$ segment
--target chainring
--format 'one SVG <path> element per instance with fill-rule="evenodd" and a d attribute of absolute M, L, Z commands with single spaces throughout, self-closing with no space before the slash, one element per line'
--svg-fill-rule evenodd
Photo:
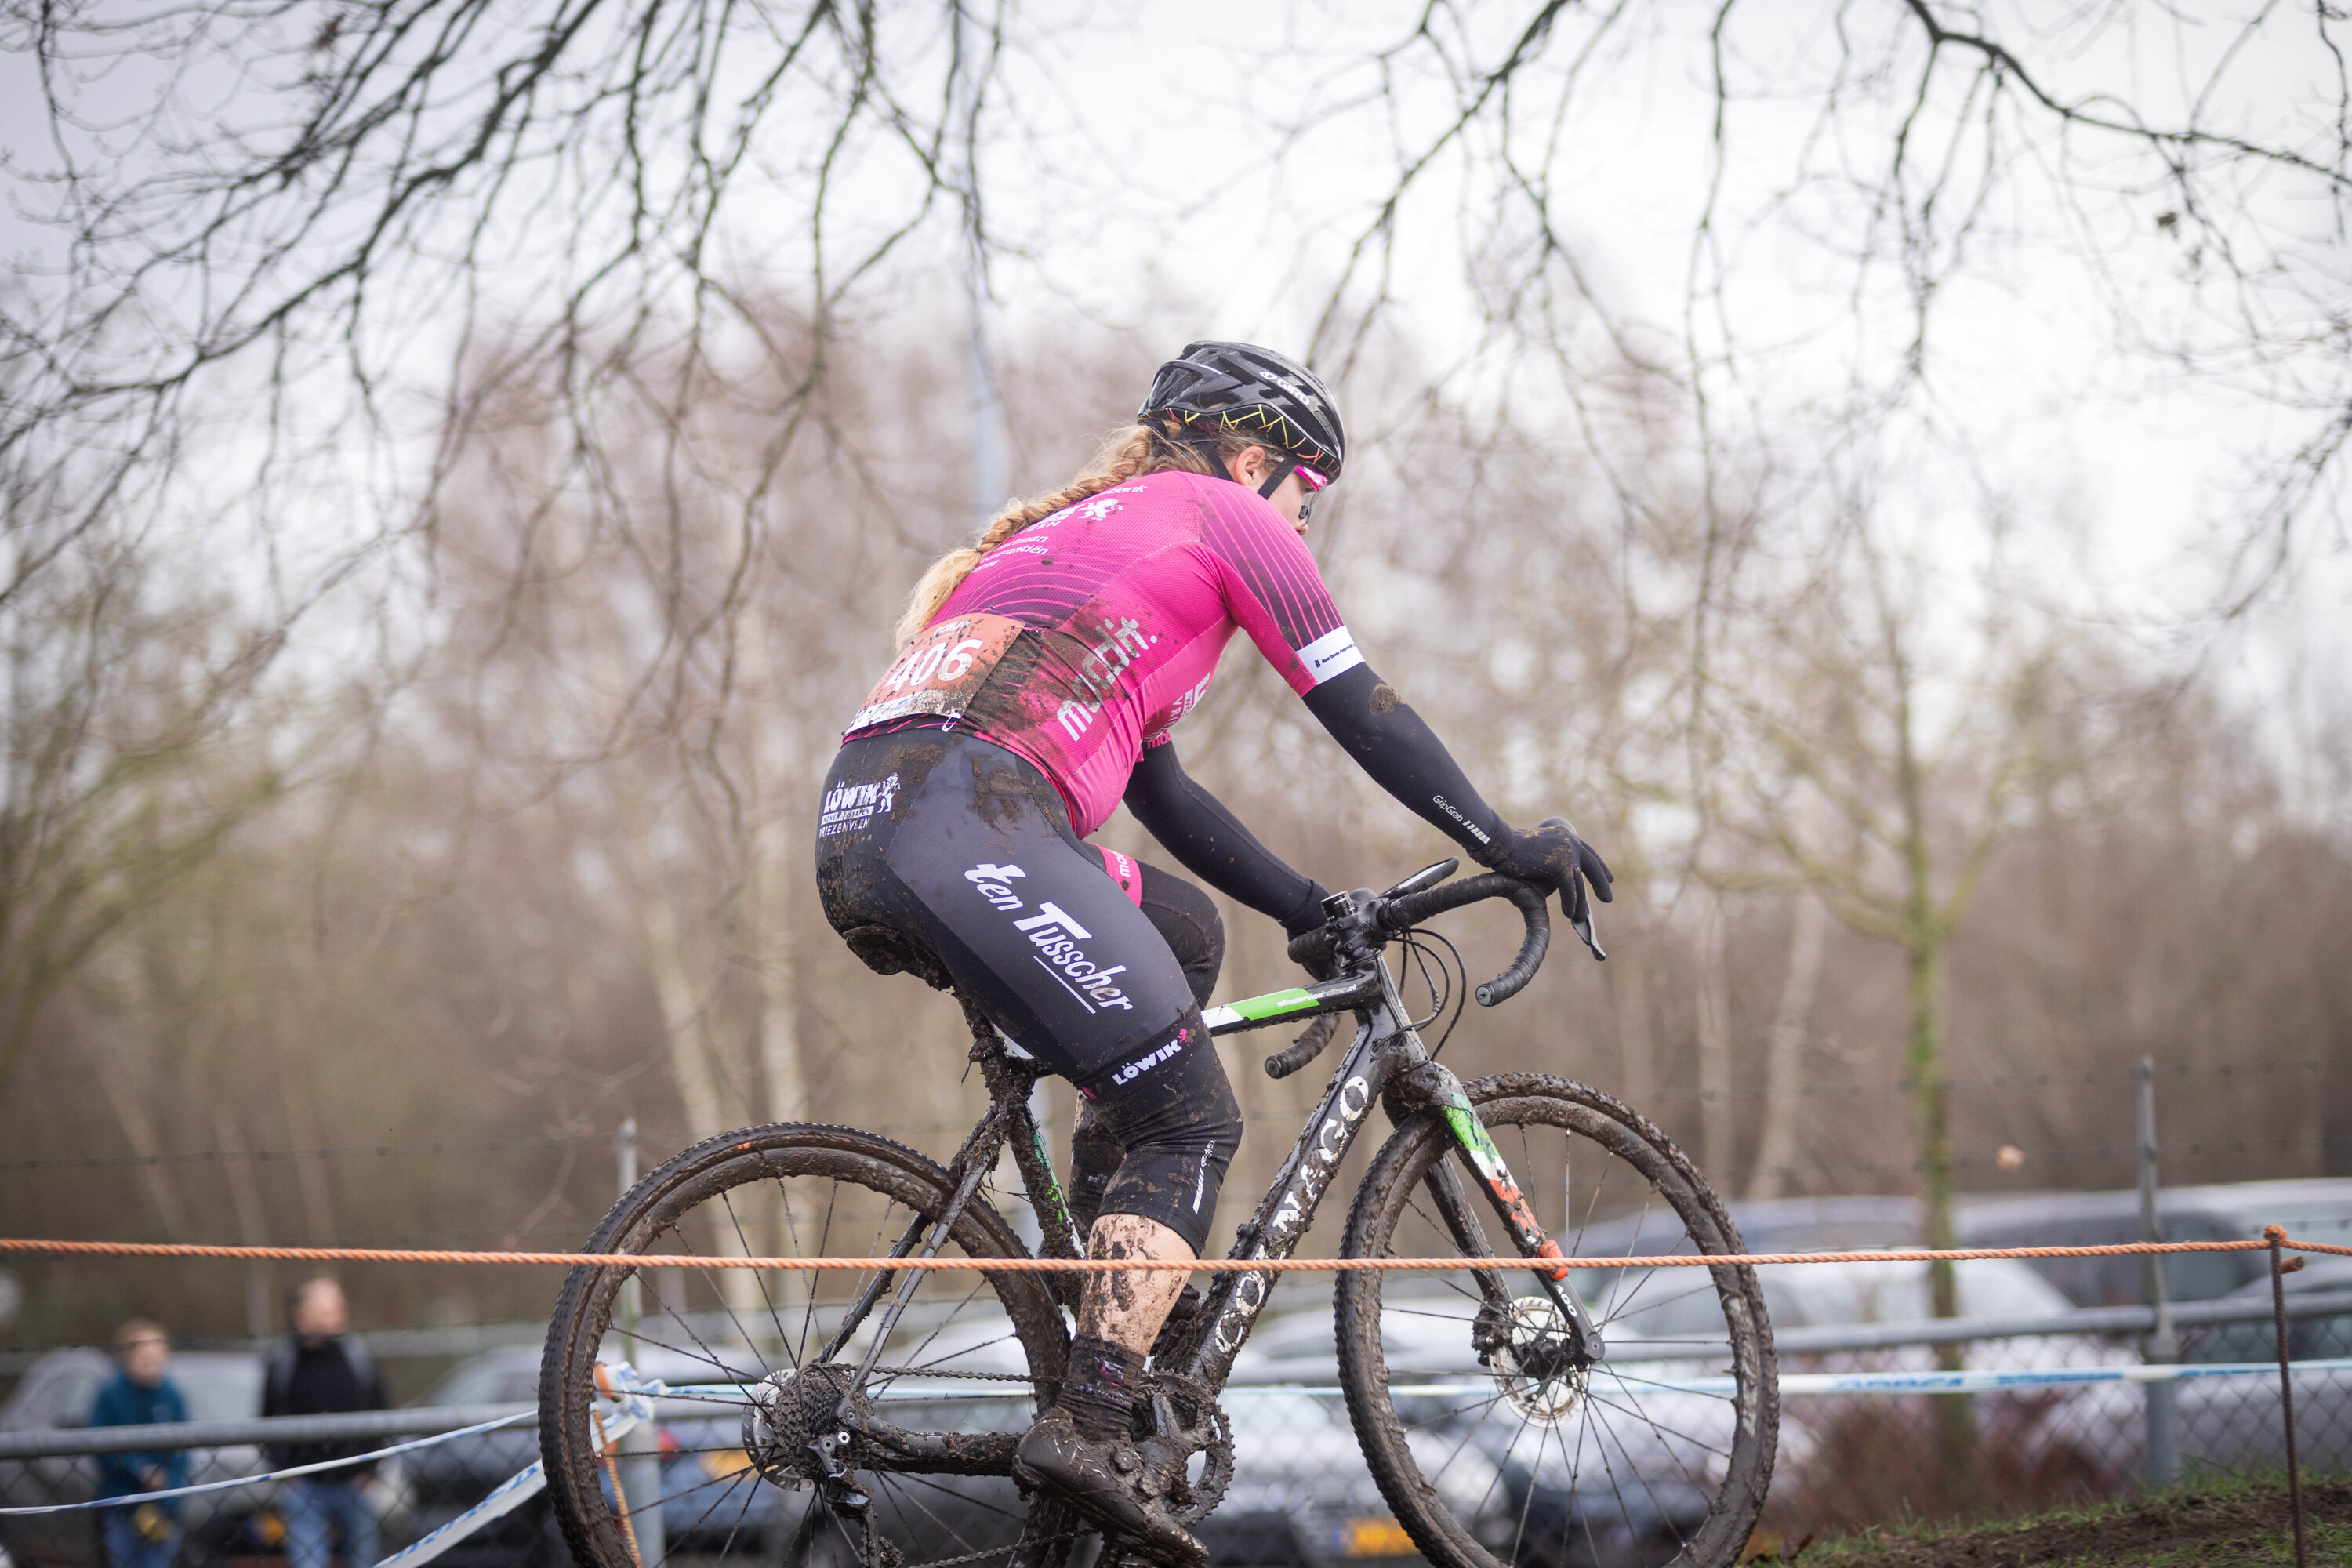
<path fill-rule="evenodd" d="M 1235 1466 L 1231 1423 L 1211 1393 L 1199 1382 L 1172 1373 L 1154 1371 L 1142 1375 L 1136 1408 L 1142 1431 L 1136 1444 L 1148 1461 L 1139 1483 L 1170 1517 L 1189 1528 L 1207 1519 L 1222 1500 L 1234 1478 Z M 1199 1479 L 1191 1477 L 1191 1460 L 1195 1454 L 1205 1454 L 1208 1460 Z"/>

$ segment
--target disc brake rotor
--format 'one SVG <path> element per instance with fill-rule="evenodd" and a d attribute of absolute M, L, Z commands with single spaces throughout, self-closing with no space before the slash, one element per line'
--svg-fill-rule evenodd
<path fill-rule="evenodd" d="M 1501 1341 L 1490 1353 L 1489 1363 L 1504 1399 L 1528 1420 L 1551 1426 L 1573 1415 L 1585 1399 L 1590 1369 L 1572 1355 L 1574 1337 L 1570 1324 L 1554 1303 L 1543 1296 L 1526 1296 L 1513 1300 L 1502 1326 Z"/>

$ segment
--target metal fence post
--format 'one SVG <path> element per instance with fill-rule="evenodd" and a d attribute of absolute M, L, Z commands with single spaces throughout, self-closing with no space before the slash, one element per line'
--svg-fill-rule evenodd
<path fill-rule="evenodd" d="M 2146 1479 L 2151 1490 L 2171 1487 L 2178 1478 L 2177 1383 L 2166 1381 L 2144 1384 Z M 2142 1057 L 2137 1068 L 2137 1131 L 2139 1194 L 2143 1239 L 2155 1244 L 2164 1240 L 2158 1202 L 2158 1154 L 2152 1058 Z M 2143 1341 L 2144 1363 L 2168 1365 L 2177 1360 L 2179 1346 L 2170 1314 L 2162 1256 L 2152 1254 L 2143 1257 L 2143 1294 L 2156 1313 L 2154 1329 Z"/>
<path fill-rule="evenodd" d="M 631 1428 L 619 1440 L 618 1480 L 641 1568 L 656 1568 L 667 1557 L 661 1506 L 660 1443 L 656 1423 L 646 1422 Z M 633 1117 L 623 1120 L 616 1134 L 617 1175 L 619 1194 L 624 1196 L 637 1184 L 637 1126 Z M 630 1347 L 638 1344 L 637 1331 L 642 1312 L 641 1279 L 634 1273 L 622 1286 L 617 1316 Z"/>
<path fill-rule="evenodd" d="M 2280 1373 L 2281 1402 L 2296 1563 L 2297 1568 L 2306 1568 L 2306 1545 L 2303 1499 L 2300 1485 L 2296 1429 L 2290 1368 L 2290 1342 L 2285 1304 L 2284 1276 L 2303 1267 L 2304 1258 L 2299 1255 L 2290 1264 L 2283 1259 L 2284 1227 L 2274 1225 L 2264 1227 L 2264 1236 L 2269 1244 L 2276 1350 Z"/>

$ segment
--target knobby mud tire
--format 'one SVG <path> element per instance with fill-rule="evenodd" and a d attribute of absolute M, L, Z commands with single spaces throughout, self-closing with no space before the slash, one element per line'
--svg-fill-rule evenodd
<path fill-rule="evenodd" d="M 685 1215 L 734 1189 L 796 1175 L 861 1186 L 932 1220 L 953 1194 L 947 1171 L 919 1152 L 868 1132 L 826 1124 L 778 1123 L 719 1134 L 683 1151 L 654 1169 L 609 1211 L 583 1250 L 623 1254 L 646 1251 Z M 638 1568 L 603 1487 L 604 1466 L 591 1418 L 594 1370 L 623 1285 L 636 1269 L 582 1266 L 569 1272 L 551 1321 L 539 1384 L 541 1449 L 551 1502 L 573 1561 L 581 1568 Z M 1039 1410 L 1057 1398 L 1069 1349 L 1066 1331 L 1044 1275 L 1030 1272 L 980 1275 L 1010 1321 L 1035 1385 Z M 960 1215 L 946 1253 L 978 1258 L 1030 1257 L 1027 1247 L 982 1194 Z M 1067 1555 L 1068 1521 L 1056 1505 L 1033 1500 L 1025 1538 L 1046 1539 L 1046 1546 L 992 1556 L 982 1567 L 1055 1568 Z M 968 1291 L 974 1275 L 928 1275 Z M 873 1312 L 887 1308 L 887 1290 Z"/>
<path fill-rule="evenodd" d="M 1446 1507 L 1407 1442 L 1408 1425 L 1393 1404 L 1381 1325 L 1383 1294 L 1405 1275 L 1341 1273 L 1334 1297 L 1340 1383 L 1361 1448 L 1385 1500 L 1433 1568 L 1551 1568 L 1580 1563 L 1592 1552 L 1574 1539 L 1541 1545 L 1520 1533 L 1494 1552 Z M 1707 1268 L 1730 1345 L 1734 1434 L 1701 1525 L 1664 1543 L 1636 1544 L 1627 1560 L 1685 1568 L 1724 1568 L 1740 1559 L 1766 1500 L 1774 1465 L 1779 1419 L 1776 1363 L 1762 1294 L 1750 1267 Z M 1517 1073 L 1495 1075 L 1464 1086 L 1498 1142 L 1512 1127 L 1543 1125 L 1591 1140 L 1637 1171 L 1671 1211 L 1694 1251 L 1728 1255 L 1743 1250 L 1738 1230 L 1695 1166 L 1658 1128 L 1609 1095 L 1557 1076 Z M 1350 1209 L 1342 1251 L 1349 1257 L 1391 1257 L 1393 1234 L 1435 1161 L 1454 1158 L 1455 1142 L 1439 1113 L 1424 1110 L 1401 1125 L 1374 1157 Z M 1465 1163 L 1454 1163 L 1492 1244 L 1503 1234 Z M 1644 1241 L 1636 1253 L 1667 1253 L 1684 1248 Z M 1698 1275 L 1695 1268 L 1655 1271 L 1657 1275 Z M 1573 1252 L 1572 1237 L 1561 1236 L 1562 1249 Z"/>

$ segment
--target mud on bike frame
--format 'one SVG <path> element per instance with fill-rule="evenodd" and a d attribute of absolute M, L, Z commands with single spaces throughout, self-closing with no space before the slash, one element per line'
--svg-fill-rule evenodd
<path fill-rule="evenodd" d="M 1513 902 L 1526 923 L 1521 949 L 1503 974 L 1474 991 L 1481 1005 L 1493 1006 L 1521 991 L 1542 963 L 1550 941 L 1549 910 L 1537 888 L 1492 872 L 1445 884 L 1460 862 L 1448 858 L 1377 895 L 1360 889 L 1327 899 L 1324 927 L 1291 941 L 1293 960 L 1330 963 L 1335 978 L 1204 1010 L 1213 1037 L 1312 1019 L 1317 1026 L 1265 1064 L 1276 1079 L 1299 1070 L 1326 1047 L 1337 1015 L 1355 1013 L 1359 1026 L 1305 1129 L 1251 1218 L 1240 1227 L 1231 1258 L 1287 1259 L 1297 1247 L 1375 1103 L 1396 1123 L 1426 1110 L 1439 1113 L 1509 1245 L 1505 1258 L 1526 1265 L 1570 1331 L 1569 1357 L 1583 1365 L 1602 1359 L 1602 1339 L 1568 1281 L 1570 1267 L 1542 1229 L 1456 1077 L 1425 1049 L 1381 948 L 1434 915 L 1494 898 Z M 974 1037 L 971 1056 L 981 1066 L 992 1102 L 948 1167 L 954 1197 L 940 1214 L 911 1223 L 889 1256 L 935 1256 L 1008 1143 L 1043 1232 L 1039 1257 L 1085 1257 L 1027 1100 L 1039 1068 L 1012 1056 L 993 1026 L 967 1005 Z M 1222 1387 L 1276 1280 L 1272 1271 L 1219 1273 L 1185 1326 L 1154 1353 L 1154 1367 L 1212 1394 Z M 882 1461 L 887 1469 L 999 1469 L 998 1456 L 979 1454 L 971 1442 L 900 1430 L 869 1415 L 861 1425 L 894 1456 Z M 1465 1257 L 1496 1257 L 1459 1169 L 1441 1163 L 1427 1178 L 1439 1216 Z M 917 1271 L 886 1271 L 868 1281 L 819 1361 L 839 1355 L 897 1272 L 901 1284 L 872 1339 L 859 1379 L 871 1370 L 921 1276 Z M 1512 1300 L 1500 1268 L 1472 1274 L 1483 1303 L 1507 1313 Z M 1050 1276 L 1055 1298 L 1075 1312 L 1084 1277 L 1070 1272 Z M 1601 956 L 1586 927 L 1578 932 Z"/>

